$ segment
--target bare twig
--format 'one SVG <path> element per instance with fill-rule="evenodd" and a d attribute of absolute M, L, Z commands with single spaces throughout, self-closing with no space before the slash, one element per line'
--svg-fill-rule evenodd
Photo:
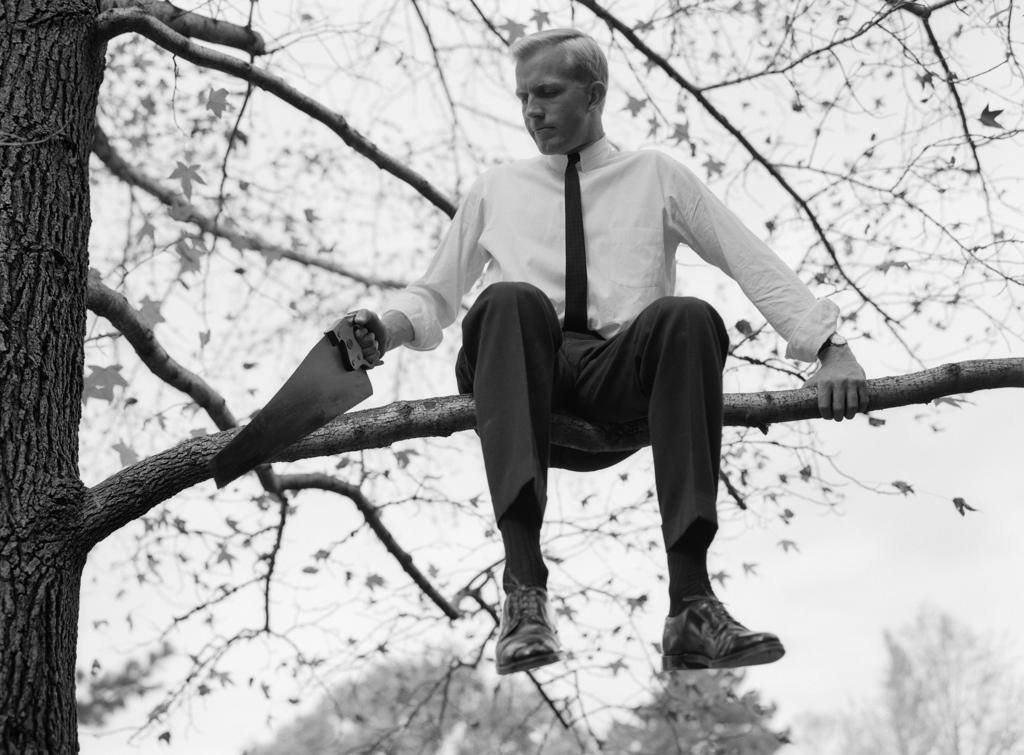
<path fill-rule="evenodd" d="M 444 598 L 413 562 L 412 556 L 399 545 L 380 517 L 375 506 L 368 500 L 359 487 L 324 474 L 296 474 L 280 476 L 282 489 L 292 490 L 320 489 L 337 493 L 351 499 L 365 519 L 368 525 L 389 552 L 399 563 L 403 569 L 428 597 L 452 620 L 460 619 L 462 613 Z"/>
<path fill-rule="evenodd" d="M 101 39 L 109 39 L 120 34 L 132 32 L 141 34 L 167 50 L 197 65 L 218 70 L 250 82 L 272 94 L 329 128 L 353 149 L 387 172 L 404 182 L 448 216 L 454 215 L 455 205 L 423 176 L 384 152 L 367 138 L 351 127 L 343 116 L 293 87 L 282 79 L 239 59 L 196 44 L 146 13 L 135 9 L 115 9 L 101 13 L 97 21 L 98 34 Z"/>
<path fill-rule="evenodd" d="M 339 264 L 274 243 L 256 234 L 234 230 L 217 219 L 200 212 L 190 204 L 183 204 L 177 193 L 163 186 L 154 178 L 126 161 L 111 144 L 104 130 L 97 124 L 95 130 L 93 151 L 113 175 L 131 185 L 141 189 L 157 199 L 166 206 L 174 208 L 184 216 L 184 220 L 194 224 L 202 231 L 224 239 L 239 249 L 248 249 L 265 255 L 268 261 L 280 258 L 286 259 L 347 277 L 364 285 L 391 288 L 402 287 L 403 282 L 363 275 Z"/>

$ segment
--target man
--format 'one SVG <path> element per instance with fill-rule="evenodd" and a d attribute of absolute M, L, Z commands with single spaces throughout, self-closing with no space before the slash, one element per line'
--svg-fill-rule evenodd
<path fill-rule="evenodd" d="M 587 454 L 553 446 L 548 439 L 552 409 L 563 409 L 596 422 L 648 419 L 669 572 L 670 607 L 663 634 L 663 669 L 732 667 L 772 662 L 785 653 L 777 636 L 748 630 L 727 613 L 710 588 L 705 555 L 717 529 L 716 506 L 722 423 L 722 372 L 729 342 L 720 316 L 703 300 L 674 296 L 676 247 L 682 242 L 732 277 L 788 343 L 787 356 L 823 364 L 807 385 L 818 385 L 821 416 L 841 420 L 867 407 L 864 372 L 836 328 L 838 309 L 831 301 L 815 299 L 797 277 L 685 168 L 658 152 L 617 152 L 605 140 L 601 117 L 607 89 L 607 60 L 594 40 L 573 29 L 553 29 L 522 38 L 510 49 L 516 61 L 516 87 L 525 125 L 542 155 L 487 171 L 469 191 L 424 276 L 394 297 L 383 316 L 384 345 L 361 329 L 358 334 L 371 360 L 400 345 L 429 350 L 440 342 L 442 329 L 455 321 L 462 297 L 482 274 L 486 286 L 463 320 L 463 345 L 455 367 L 460 391 L 473 394 L 489 487 L 506 554 L 503 584 L 506 593 L 496 655 L 499 674 L 535 668 L 559 659 L 560 648 L 548 605 L 540 538 L 549 465 L 585 471 L 608 466 L 628 454 Z M 379 324 L 375 314 L 361 309 L 356 324 Z"/>

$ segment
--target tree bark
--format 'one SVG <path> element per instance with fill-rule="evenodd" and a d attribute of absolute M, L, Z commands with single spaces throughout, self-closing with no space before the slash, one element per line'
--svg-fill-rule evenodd
<path fill-rule="evenodd" d="M 78 475 L 78 426 L 80 422 L 89 225 L 88 162 L 105 49 L 95 35 L 96 3 L 83 0 L 0 0 L 0 275 L 0 752 L 23 755 L 73 753 L 78 749 L 75 713 L 75 664 L 80 578 L 87 548 L 74 537 L 86 493 Z"/>

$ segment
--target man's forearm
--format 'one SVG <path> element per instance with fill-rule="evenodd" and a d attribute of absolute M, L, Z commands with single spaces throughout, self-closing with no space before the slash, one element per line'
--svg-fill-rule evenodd
<path fill-rule="evenodd" d="M 412 341 L 415 336 L 414 328 L 406 315 L 398 310 L 388 310 L 383 315 L 381 319 L 387 331 L 387 350 L 390 351 Z"/>

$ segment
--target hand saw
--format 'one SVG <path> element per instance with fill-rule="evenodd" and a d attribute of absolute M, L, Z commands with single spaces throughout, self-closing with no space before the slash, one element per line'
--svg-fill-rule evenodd
<path fill-rule="evenodd" d="M 333 325 L 309 352 L 294 372 L 266 405 L 252 419 L 209 463 L 218 489 L 274 456 L 278 452 L 312 432 L 372 395 L 372 387 L 366 372 L 372 365 L 364 357 L 354 332 L 353 315 L 349 314 Z M 384 344 L 384 332 L 369 324 L 379 343 Z"/>

